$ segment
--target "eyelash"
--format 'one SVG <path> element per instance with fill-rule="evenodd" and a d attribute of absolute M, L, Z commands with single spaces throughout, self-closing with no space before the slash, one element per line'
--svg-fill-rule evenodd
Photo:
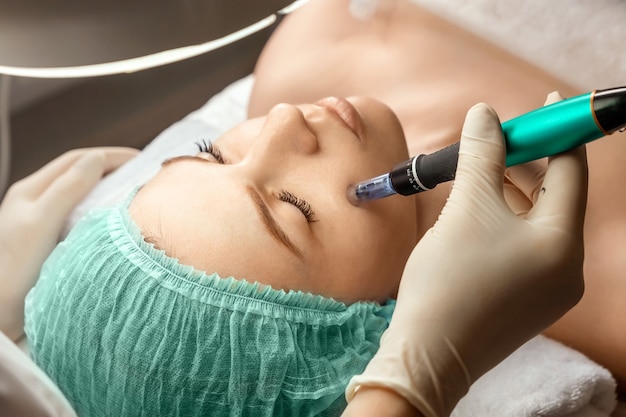
<path fill-rule="evenodd" d="M 221 152 L 216 146 L 209 142 L 203 139 L 195 143 L 200 152 L 208 154 L 212 156 L 216 159 L 218 163 L 222 164 L 226 163 Z"/>
<path fill-rule="evenodd" d="M 293 205 L 300 210 L 309 223 L 316 222 L 315 213 L 310 204 L 306 201 L 285 190 L 281 190 L 277 195 L 278 199 Z M 222 153 L 216 146 L 204 139 L 196 142 L 196 144 L 200 152 L 208 154 L 212 156 L 221 164 L 225 163 Z"/>
<path fill-rule="evenodd" d="M 280 200 L 291 204 L 298 208 L 302 213 L 306 219 L 308 223 L 318 222 L 315 217 L 315 213 L 310 204 L 306 201 L 285 190 L 281 190 L 276 197 Z"/>

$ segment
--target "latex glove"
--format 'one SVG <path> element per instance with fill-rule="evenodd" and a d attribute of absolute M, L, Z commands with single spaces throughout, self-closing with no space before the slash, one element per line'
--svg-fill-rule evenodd
<path fill-rule="evenodd" d="M 515 213 L 521 215 L 525 214 L 530 210 L 537 199 L 540 191 L 547 166 L 547 157 L 541 159 L 510 167 L 505 172 L 504 192 L 505 198 L 508 204 Z M 547 105 L 563 100 L 563 97 L 556 91 L 549 94 L 544 104 Z"/>
<path fill-rule="evenodd" d="M 0 416 L 23 417 L 77 417 L 75 413 L 67 400 L 60 391 L 41 369 L 36 366 L 21 350 L 0 331 Z"/>
<path fill-rule="evenodd" d="M 516 216 L 506 203 L 503 195 L 504 147 L 500 123 L 494 111 L 485 105 L 476 105 L 469 111 L 463 128 L 457 174 L 448 200 L 437 222 L 425 235 L 410 256 L 400 285 L 396 309 L 389 328 L 383 335 L 380 348 L 361 376 L 353 377 L 345 394 L 350 401 L 359 387 L 381 387 L 391 389 L 404 397 L 426 416 L 447 416 L 474 381 L 528 340 L 540 332 L 578 302 L 583 292 L 583 227 L 587 189 L 587 167 L 584 147 L 550 158 L 544 181 L 536 203 L 524 218 Z"/>
<path fill-rule="evenodd" d="M 139 152 L 135 149 L 121 147 L 103 147 L 72 150 L 60 156 L 29 176 L 13 184 L 8 190 L 0 206 L 0 330 L 16 341 L 23 333 L 23 308 L 24 298 L 37 279 L 41 266 L 56 244 L 65 219 L 78 202 L 83 199 L 105 174 L 120 166 Z"/>

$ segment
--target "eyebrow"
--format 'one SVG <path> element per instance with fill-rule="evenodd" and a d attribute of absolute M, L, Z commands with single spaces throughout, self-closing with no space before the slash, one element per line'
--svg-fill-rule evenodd
<path fill-rule="evenodd" d="M 177 156 L 165 159 L 161 163 L 162 166 L 166 166 L 174 162 L 176 162 L 182 160 L 187 160 L 202 161 L 206 162 L 211 163 L 211 162 L 205 159 L 190 155 L 180 155 L 182 156 Z"/>
<path fill-rule="evenodd" d="M 258 193 L 252 187 L 248 186 L 246 190 L 258 209 L 260 215 L 263 222 L 270 233 L 275 239 L 300 259 L 303 260 L 302 252 L 293 244 L 285 232 L 275 220 L 271 214 L 267 206 Z"/>
<path fill-rule="evenodd" d="M 301 260 L 305 260 L 302 253 L 293 243 L 271 214 L 267 206 L 259 194 L 251 187 L 247 185 L 246 190 L 253 201 L 259 212 L 261 219 L 269 232 L 279 243 L 285 247 Z M 205 159 L 196 156 L 186 155 L 165 159 L 161 164 L 163 166 L 182 160 L 189 160 L 213 163 Z"/>

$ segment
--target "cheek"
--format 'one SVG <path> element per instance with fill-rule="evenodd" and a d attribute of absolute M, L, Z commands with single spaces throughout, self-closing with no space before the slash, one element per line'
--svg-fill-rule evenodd
<path fill-rule="evenodd" d="M 360 106 L 362 115 L 365 119 L 365 131 L 367 138 L 368 147 L 376 150 L 372 152 L 378 160 L 382 160 L 392 165 L 408 158 L 408 152 L 405 135 L 402 126 L 397 117 L 388 106 L 380 102 L 364 97 L 356 98 L 356 103 Z"/>
<path fill-rule="evenodd" d="M 326 294 L 345 301 L 372 300 L 381 302 L 394 295 L 407 259 L 416 242 L 414 204 L 409 200 L 398 205 L 403 207 L 403 211 L 374 210 L 348 216 L 338 221 L 333 232 L 322 238 L 324 253 L 321 265 L 327 267 L 328 282 L 326 291 L 333 294 Z"/>

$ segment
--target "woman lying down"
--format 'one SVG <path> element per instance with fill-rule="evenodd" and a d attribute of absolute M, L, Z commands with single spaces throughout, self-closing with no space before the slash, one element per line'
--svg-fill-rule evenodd
<path fill-rule="evenodd" d="M 26 332 L 33 357 L 65 393 L 80 415 L 340 415 L 346 407 L 345 388 L 351 405 L 381 386 L 408 400 L 415 415 L 445 415 L 478 377 L 539 330 L 576 348 L 611 369 L 619 379 L 626 376 L 620 357 L 626 350 L 621 329 L 623 307 L 613 302 L 625 287 L 621 275 L 626 266 L 613 248 L 625 245 L 625 197 L 608 178 L 626 169 L 610 163 L 609 154 L 626 153 L 626 143 L 607 138 L 588 146 L 591 178 L 585 234 L 586 293 L 579 304 L 551 327 L 547 327 L 578 299 L 582 286 L 564 278 L 579 275 L 582 248 L 577 247 L 579 213 L 566 207 L 584 202 L 584 196 L 571 197 L 573 185 L 581 184 L 581 149 L 553 161 L 543 183 L 546 160 L 508 170 L 504 190 L 507 202 L 518 217 L 503 214 L 498 198 L 446 210 L 464 212 L 465 221 L 445 230 L 447 254 L 463 266 L 481 248 L 506 245 L 526 234 L 540 233 L 543 223 L 569 221 L 572 227 L 551 250 L 522 245 L 533 258 L 489 255 L 477 281 L 438 279 L 454 275 L 454 262 L 420 262 L 420 245 L 436 245 L 438 237 L 427 233 L 438 218 L 450 192 L 450 183 L 411 198 L 393 197 L 355 207 L 346 197 L 350 185 L 384 172 L 410 154 L 429 153 L 458 140 L 466 111 L 479 101 L 490 103 L 504 120 L 537 107 L 549 91 L 576 94 L 572 88 L 483 41 L 435 17 L 408 1 L 383 2 L 370 21 L 354 20 L 344 0 L 312 0 L 283 21 L 259 58 L 247 120 L 212 143 L 199 141 L 198 154 L 166 160 L 160 172 L 119 207 L 95 211 L 84 218 L 50 256 L 26 302 Z M 474 107 L 465 135 L 475 138 L 496 136 L 500 126 L 489 108 Z M 522 286 L 493 284 L 507 282 L 507 275 L 545 278 L 537 293 Z M 403 274 L 438 277 L 430 281 L 400 285 Z M 418 344 L 420 355 L 400 357 L 389 352 Z M 561 200 L 558 212 L 538 208 L 544 198 Z M 480 229 L 487 212 L 497 236 Z M 468 236 L 475 237 L 476 247 L 452 243 Z M 481 290 L 481 283 L 497 271 L 500 277 Z M 510 294 L 490 304 L 490 294 Z M 555 182 L 550 171 L 568 173 Z M 378 349 L 395 308 L 394 321 Z M 559 263 L 547 258 L 559 249 Z"/>

